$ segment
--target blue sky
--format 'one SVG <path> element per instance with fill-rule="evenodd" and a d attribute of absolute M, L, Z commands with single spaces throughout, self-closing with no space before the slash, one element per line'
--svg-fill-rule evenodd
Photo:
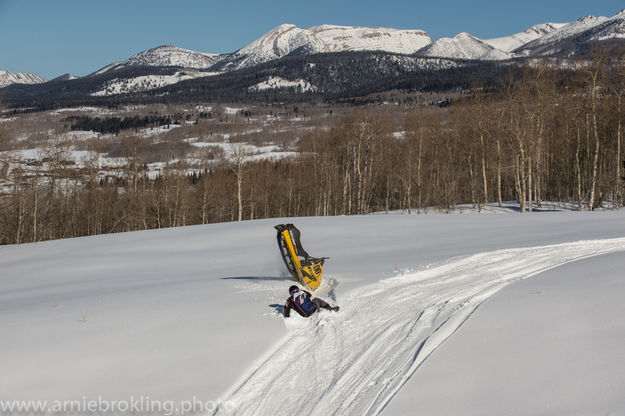
<path fill-rule="evenodd" d="M 568 22 L 589 14 L 611 16 L 625 7 L 625 0 L 526 0 L 522 1 L 452 0 L 427 1 L 393 0 L 321 0 L 301 1 L 223 0 L 219 1 L 179 0 L 172 1 L 154 0 L 0 0 L 0 69 L 15 72 L 30 72 L 50 79 L 65 73 L 81 76 L 89 74 L 110 63 L 123 60 L 141 51 L 164 44 L 205 52 L 221 53 L 235 51 L 282 23 L 292 23 L 302 28 L 322 24 L 376 26 L 426 30 L 433 39 L 464 32 L 483 38 L 503 36 L 521 31 L 535 24 L 547 22 Z"/>

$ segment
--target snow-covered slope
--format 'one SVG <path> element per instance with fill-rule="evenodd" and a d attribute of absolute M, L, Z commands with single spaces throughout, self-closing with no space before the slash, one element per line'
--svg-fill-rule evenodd
<path fill-rule="evenodd" d="M 133 66 L 153 66 L 158 67 L 165 66 L 169 66 L 198 69 L 206 69 L 215 64 L 219 58 L 219 54 L 212 54 L 193 51 L 172 46 L 160 46 L 139 53 L 124 61 L 112 64 L 105 67 L 95 73 L 100 74 L 113 70 Z"/>
<path fill-rule="evenodd" d="M 514 50 L 515 53 L 525 55 L 543 55 L 552 54 L 558 52 L 557 45 L 567 41 L 569 39 L 574 38 L 587 31 L 605 22 L 610 19 L 602 16 L 598 17 L 588 15 L 566 25 L 554 31 L 538 38 Z"/>
<path fill-rule="evenodd" d="M 284 89 L 291 89 L 295 91 L 300 93 L 307 92 L 314 92 L 318 89 L 308 82 L 302 79 L 292 81 L 279 77 L 271 77 L 267 80 L 263 81 L 248 88 L 249 92 L 260 92 L 269 90 Z"/>
<path fill-rule="evenodd" d="M 125 74 L 121 77 L 117 77 L 104 82 L 98 90 L 91 93 L 92 96 L 106 96 L 147 91 L 189 79 L 215 75 L 219 72 L 208 72 L 202 71 L 214 65 L 219 60 L 219 55 L 197 52 L 172 46 L 161 46 L 142 52 L 133 56 L 127 60 L 109 65 L 91 75 L 95 76 L 126 68 L 137 67 L 154 67 L 159 69 L 163 67 L 179 67 L 184 69 L 171 74 L 162 74 L 158 73 L 146 75 Z"/>
<path fill-rule="evenodd" d="M 0 326 L 3 340 L 0 344 L 0 400 L 102 400 L 106 403 L 144 399 L 151 403 L 179 405 L 195 400 L 195 412 L 244 415 L 283 414 L 378 414 L 385 411 L 443 342 L 453 344 L 456 330 L 492 295 L 507 285 L 573 261 L 607 253 L 625 251 L 625 212 L 535 212 L 531 214 L 387 215 L 263 220 L 91 237 L 0 248 Z M 340 283 L 325 299 L 342 306 L 340 313 L 321 313 L 308 320 L 295 317 L 285 320 L 279 315 L 290 281 L 276 248 L 274 224 L 294 221 L 303 232 L 302 241 L 311 255 L 329 256 L 323 274 Z M 578 392 L 580 400 L 596 403 L 596 397 L 590 395 L 604 380 L 602 372 L 584 374 L 584 388 Z M 625 334 L 625 313 L 610 317 L 617 325 L 606 336 L 622 339 Z M 607 401 L 587 414 L 618 413 L 620 402 Z M 571 301 L 602 300 L 603 291 L 586 291 Z M 526 374 L 523 381 L 541 383 L 552 368 L 546 367 L 538 374 Z M 489 357 L 488 348 L 480 349 L 478 358 L 462 352 L 467 363 Z M 500 414 L 513 414 L 516 402 L 499 402 Z M 516 361 L 498 362 L 501 372 L 514 371 Z M 411 414 L 425 413 L 416 402 L 408 409 Z M 623 377 L 614 380 L 616 391 L 625 389 Z M 602 334 L 592 334 L 597 343 L 607 343 Z M 623 373 L 623 360 L 611 363 Z"/>
<path fill-rule="evenodd" d="M 324 43 L 324 52 L 357 51 L 382 51 L 405 54 L 412 54 L 431 41 L 429 35 L 425 32 L 421 30 L 403 30 L 387 28 L 354 27 L 349 26 L 323 25 L 311 27 L 308 30 Z"/>
<path fill-rule="evenodd" d="M 566 25 L 566 23 L 545 23 L 533 26 L 522 32 L 503 37 L 488 39 L 483 40 L 484 42 L 497 49 L 507 52 L 511 52 L 527 43 L 552 32 Z"/>
<path fill-rule="evenodd" d="M 453 261 L 418 272 L 410 272 L 355 291 L 344 297 L 343 313 L 336 317 L 325 315 L 316 322 L 305 322 L 293 326 L 293 331 L 266 359 L 225 398 L 236 410 L 236 415 L 263 414 L 279 414 L 282 409 L 289 409 L 289 414 L 327 414 L 375 415 L 381 412 L 430 354 L 434 351 L 466 321 L 482 302 L 512 282 L 526 278 L 563 264 L 590 256 L 625 250 L 625 238 L 486 252 Z M 304 395 L 283 395 L 284 380 L 303 382 L 307 379 L 315 388 Z M 301 355 L 310 344 L 310 330 L 315 331 L 314 353 Z M 315 372 L 302 374 L 302 368 L 315 368 Z"/>
<path fill-rule="evenodd" d="M 186 70 L 182 71 L 177 71 L 171 75 L 152 75 L 138 76 L 130 78 L 115 78 L 109 81 L 105 82 L 99 90 L 91 94 L 93 96 L 107 96 L 146 91 L 177 83 L 189 79 L 198 78 L 216 75 L 217 73 L 203 71 Z"/>
<path fill-rule="evenodd" d="M 467 33 L 463 32 L 452 38 L 445 37 L 437 40 L 426 46 L 417 52 L 417 55 L 427 57 L 437 57 L 457 59 L 506 59 L 511 56 L 503 51 L 497 49 L 483 41 Z"/>
<path fill-rule="evenodd" d="M 625 39 L 625 9 L 609 19 L 589 29 L 591 41 L 600 41 L 618 39 Z"/>
<path fill-rule="evenodd" d="M 26 73 L 11 72 L 0 70 L 0 88 L 2 88 L 12 84 L 37 84 L 46 82 L 45 79 L 34 74 Z"/>
<path fill-rule="evenodd" d="M 301 29 L 291 24 L 284 24 L 274 29 L 228 57 L 221 64 L 226 70 L 238 69 L 252 66 L 293 54 L 351 51 L 382 51 L 409 54 L 415 52 L 430 42 L 430 37 L 426 32 L 419 30 L 402 30 L 387 28 L 375 28 L 344 26 L 324 25 Z"/>
<path fill-rule="evenodd" d="M 621 252 L 577 261 L 545 272 L 505 288 L 481 305 L 450 341 L 441 345 L 406 384 L 383 412 L 383 416 L 403 416 L 415 409 L 429 416 L 461 415 L 466 416 L 586 415 L 625 414 L 625 398 L 621 363 L 625 362 L 625 350 L 622 345 L 625 328 L 625 304 L 622 300 L 625 284 L 622 273 L 625 267 L 625 254 Z"/>

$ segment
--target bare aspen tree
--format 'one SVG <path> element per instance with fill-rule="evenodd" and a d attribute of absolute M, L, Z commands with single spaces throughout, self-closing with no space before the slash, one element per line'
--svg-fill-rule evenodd
<path fill-rule="evenodd" d="M 403 162 L 399 165 L 402 172 L 397 173 L 404 192 L 404 202 L 403 207 L 410 215 L 412 207 L 412 199 L 415 169 L 420 162 L 413 153 L 414 146 L 413 143 L 415 142 L 419 143 L 421 138 L 419 132 L 419 121 L 416 114 L 410 113 L 406 120 L 404 129 L 405 135 L 404 139 L 405 143 L 399 156 Z M 388 211 L 390 205 L 387 201 L 386 210 Z M 390 157 L 389 163 L 394 163 Z"/>
<path fill-rule="evenodd" d="M 99 189 L 100 154 L 99 151 L 93 151 L 85 163 L 85 167 L 87 174 L 86 183 L 82 184 L 86 188 L 85 199 L 84 203 L 86 208 L 85 216 L 87 221 L 85 225 L 87 235 L 98 234 L 100 233 L 102 220 L 101 215 L 102 215 L 100 202 L 101 198 L 101 193 Z"/>
<path fill-rule="evenodd" d="M 70 145 L 68 141 L 57 142 L 49 140 L 43 150 L 43 160 L 47 162 L 48 182 L 47 211 L 46 215 L 47 223 L 47 239 L 59 238 L 62 233 L 61 229 L 63 225 L 66 208 L 66 203 L 65 199 L 59 200 L 59 194 L 64 191 L 59 186 L 64 184 L 66 169 L 65 163 L 69 158 L 69 149 Z"/>
<path fill-rule="evenodd" d="M 503 198 L 502 195 L 502 159 L 501 144 L 501 140 L 498 136 L 496 140 L 497 154 L 497 197 L 498 207 L 502 207 Z"/>
<path fill-rule="evenodd" d="M 556 88 L 557 82 L 556 69 L 547 59 L 540 62 L 534 73 L 532 82 L 535 92 L 536 100 L 536 104 L 534 128 L 535 144 L 534 148 L 535 162 L 534 167 L 535 171 L 534 200 L 539 208 L 542 204 L 545 184 L 546 184 L 546 152 L 545 137 L 548 123 L 553 122 L 554 116 L 554 112 L 558 105 L 558 94 Z"/>
<path fill-rule="evenodd" d="M 406 121 L 405 130 L 405 149 L 399 157 L 405 157 L 404 170 L 399 176 L 404 189 L 408 213 L 411 213 L 412 204 L 413 186 L 416 187 L 417 197 L 417 213 L 421 213 L 421 199 L 423 194 L 422 183 L 422 173 L 424 142 L 426 134 L 426 115 L 422 110 L 415 113 L 410 113 Z"/>
<path fill-rule="evenodd" d="M 245 166 L 253 152 L 253 148 L 245 143 L 234 143 L 232 146 L 231 151 L 225 162 L 230 171 L 234 174 L 236 179 L 237 201 L 238 212 L 237 217 L 237 221 L 242 221 L 243 217 L 243 199 L 242 195 L 243 189 L 243 183 L 246 171 Z"/>
<path fill-rule="evenodd" d="M 577 140 L 577 145 L 575 153 L 575 162 L 577 181 L 577 190 L 578 210 L 582 210 L 582 173 L 580 157 L 581 147 L 581 135 L 580 126 L 578 122 L 576 126 L 577 136 L 576 134 Z"/>
<path fill-rule="evenodd" d="M 31 217 L 32 219 L 32 236 L 31 241 L 35 242 L 39 241 L 38 235 L 39 205 L 39 190 L 40 170 L 38 165 L 35 169 L 35 173 L 33 178 L 31 179 L 32 205 Z"/>
<path fill-rule="evenodd" d="M 597 184 L 600 145 L 600 140 L 597 117 L 598 117 L 598 89 L 600 85 L 604 62 L 606 58 L 606 52 L 602 50 L 596 53 L 593 57 L 592 64 L 586 71 L 588 78 L 588 83 L 590 106 L 590 114 L 592 121 L 592 126 L 591 128 L 595 143 L 592 161 L 592 175 L 588 209 L 593 211 L 595 207 L 596 190 Z"/>
<path fill-rule="evenodd" d="M 489 202 L 488 189 L 488 180 L 487 173 L 489 140 L 492 134 L 492 129 L 491 120 L 493 116 L 492 112 L 493 110 L 484 96 L 480 93 L 476 93 L 474 99 L 474 103 L 469 105 L 467 114 L 468 118 L 465 122 L 467 125 L 467 130 L 471 135 L 470 140 L 477 142 L 471 146 L 471 152 L 474 153 L 474 158 L 479 160 L 479 167 L 481 182 L 481 198 L 476 198 L 472 183 L 471 184 L 473 204 L 477 203 L 480 212 L 483 205 Z M 470 174 L 473 174 L 473 168 L 470 164 Z"/>
<path fill-rule="evenodd" d="M 617 132 L 616 130 L 616 162 L 614 190 L 613 192 L 614 196 L 613 205 L 615 208 L 621 206 L 621 192 L 623 179 L 621 171 L 622 155 L 621 157 L 622 137 L 623 98 L 625 94 L 625 49 L 619 56 L 616 65 L 616 74 L 617 80 L 615 88 L 616 102 Z"/>
<path fill-rule="evenodd" d="M 201 191 L 202 195 L 201 202 L 201 224 L 208 224 L 209 206 L 210 189 L 208 177 L 203 177 L 201 183 Z"/>
<path fill-rule="evenodd" d="M 15 240 L 16 245 L 22 243 L 22 237 L 24 226 L 26 214 L 25 199 L 23 189 L 20 185 L 21 183 L 21 178 L 14 178 L 13 195 L 13 199 L 12 203 L 15 208 L 15 221 L 16 225 Z"/>
<path fill-rule="evenodd" d="M 515 154 L 514 161 L 516 190 L 520 206 L 521 213 L 526 212 L 527 192 L 527 167 L 528 163 L 526 146 L 527 134 L 527 127 L 525 123 L 526 120 L 522 117 L 522 111 L 518 104 L 519 95 L 509 91 L 508 96 L 509 104 L 507 117 L 509 118 L 508 128 L 511 136 L 510 149 Z"/>

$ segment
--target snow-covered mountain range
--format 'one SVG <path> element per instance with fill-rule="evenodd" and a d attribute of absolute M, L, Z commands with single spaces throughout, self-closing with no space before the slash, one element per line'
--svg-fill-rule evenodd
<path fill-rule="evenodd" d="M 513 58 L 548 56 L 568 57 L 587 54 L 594 44 L 614 42 L 625 42 L 625 9 L 610 17 L 585 16 L 571 23 L 544 23 L 533 26 L 524 31 L 507 36 L 489 39 L 481 39 L 467 33 L 460 33 L 452 38 L 444 37 L 433 41 L 425 31 L 364 27 L 328 25 L 315 26 L 303 29 L 291 24 L 284 24 L 274 29 L 235 52 L 222 54 L 203 53 L 171 46 L 161 46 L 141 52 L 123 61 L 110 64 L 86 77 L 105 76 L 100 87 L 91 93 L 97 95 L 112 95 L 149 90 L 193 78 L 213 75 L 252 67 L 289 56 L 355 51 L 373 51 L 391 54 L 415 55 L 420 57 L 433 58 L 475 60 L 507 60 Z M 29 74 L 16 74 L 0 71 L 0 87 L 15 83 L 37 83 L 46 82 L 42 78 Z M 133 73 L 133 68 L 141 68 L 137 73 Z M 165 67 L 169 72 L 163 73 Z"/>
<path fill-rule="evenodd" d="M 34 84 L 43 83 L 47 81 L 43 78 L 33 74 L 27 73 L 11 72 L 0 70 L 0 88 L 13 84 Z"/>
<path fill-rule="evenodd" d="M 420 30 L 403 30 L 388 28 L 325 25 L 315 26 L 303 29 L 291 24 L 281 25 L 233 53 L 219 55 L 196 52 L 170 46 L 162 46 L 142 52 L 122 62 L 112 64 L 96 72 L 96 74 L 131 66 L 173 66 L 196 69 L 209 69 L 213 71 L 229 71 L 251 67 L 287 56 L 350 51 L 378 51 L 391 53 L 453 59 L 490 60 L 504 60 L 521 56 L 543 56 L 555 54 L 574 55 L 561 48 L 549 46 L 563 43 L 574 49 L 572 44 L 618 40 L 625 40 L 625 9 L 610 18 L 587 16 L 570 23 L 544 23 L 533 26 L 522 32 L 499 38 L 481 39 L 467 33 L 461 33 L 452 38 L 445 37 L 432 41 L 427 32 Z"/>

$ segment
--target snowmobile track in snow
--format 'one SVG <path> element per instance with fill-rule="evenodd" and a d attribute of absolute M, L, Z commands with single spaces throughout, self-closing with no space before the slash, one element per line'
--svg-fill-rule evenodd
<path fill-rule="evenodd" d="M 340 300 L 340 313 L 320 313 L 307 320 L 298 317 L 288 320 L 289 332 L 222 400 L 229 404 L 228 409 L 218 408 L 215 414 L 254 415 L 289 415 L 300 414 L 323 415 L 378 415 L 429 355 L 462 325 L 482 302 L 507 285 L 572 261 L 603 254 L 625 251 L 625 238 L 619 238 L 494 251 L 451 260 L 446 263 L 384 280 L 349 293 Z"/>

